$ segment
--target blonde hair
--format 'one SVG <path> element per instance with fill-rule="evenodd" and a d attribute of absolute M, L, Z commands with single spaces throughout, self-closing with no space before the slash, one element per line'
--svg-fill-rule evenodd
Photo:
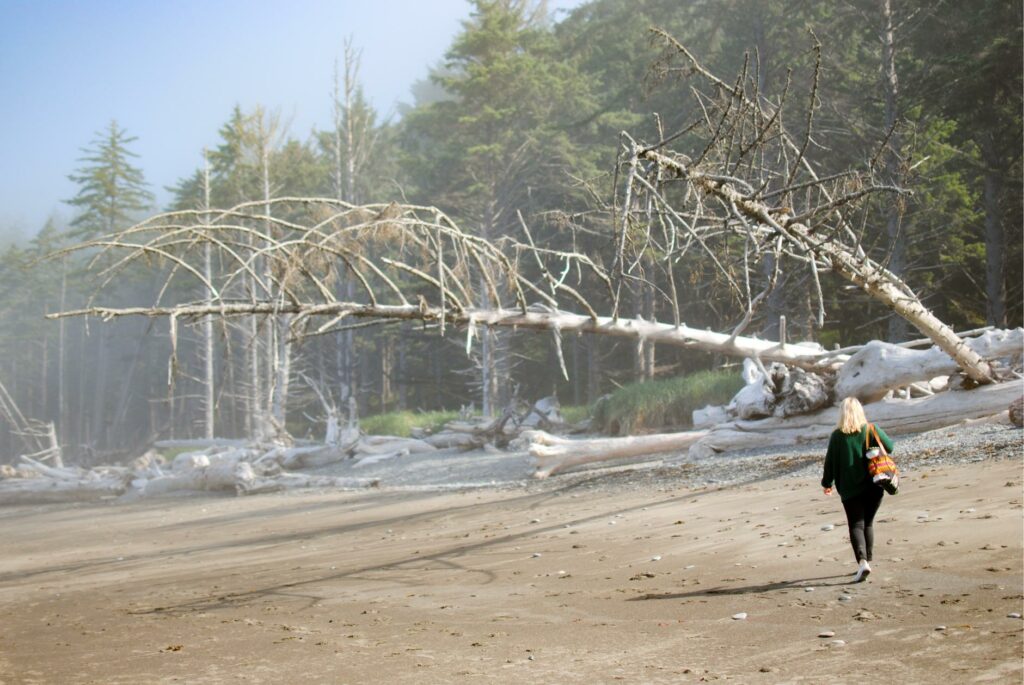
<path fill-rule="evenodd" d="M 839 419 L 837 427 L 841 432 L 849 434 L 859 432 L 867 422 L 863 407 L 859 401 L 854 397 L 849 397 L 842 400 Z"/>

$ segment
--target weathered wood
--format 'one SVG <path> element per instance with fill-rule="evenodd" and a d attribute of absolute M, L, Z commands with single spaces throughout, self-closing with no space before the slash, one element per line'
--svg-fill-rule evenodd
<path fill-rule="evenodd" d="M 706 435 L 707 431 L 693 431 L 685 433 L 664 434 L 608 439 L 575 440 L 557 437 L 541 431 L 531 431 L 520 435 L 520 444 L 527 444 L 531 455 L 538 462 L 534 477 L 542 479 L 570 467 L 586 464 L 687 449 L 692 444 Z"/>
<path fill-rule="evenodd" d="M 256 479 L 250 463 L 242 461 L 233 464 L 230 460 L 209 463 L 208 465 L 148 480 L 139 491 L 141 495 L 148 496 L 183 490 L 208 491 L 229 491 L 242 492 Z"/>
<path fill-rule="evenodd" d="M 12 478 L 0 480 L 0 505 L 14 505 L 68 502 L 93 501 L 109 497 L 115 497 L 124 493 L 127 488 L 126 479 L 113 477 L 104 479 L 60 480 L 41 477 L 39 478 Z"/>
<path fill-rule="evenodd" d="M 890 390 L 941 376 L 947 376 L 957 371 L 958 365 L 948 354 L 938 347 L 933 347 L 927 350 L 914 350 L 880 341 L 872 341 L 854 354 L 840 369 L 835 388 L 838 397 L 856 397 L 863 402 L 873 402 L 879 400 Z M 1021 354 L 1024 349 L 1024 329 L 988 331 L 979 337 L 965 340 L 964 345 L 981 358 L 994 359 Z"/>
<path fill-rule="evenodd" d="M 892 436 L 926 431 L 954 425 L 966 419 L 979 418 L 1004 411 L 1009 402 L 1024 393 L 1024 381 L 1019 380 L 981 387 L 971 391 L 951 391 L 911 400 L 889 399 L 865 405 L 865 411 L 870 421 L 881 425 Z M 827 440 L 838 421 L 838 407 L 833 407 L 814 414 L 784 418 L 771 418 L 758 421 L 736 421 L 718 426 L 709 431 L 689 448 L 688 457 L 701 458 L 724 452 L 769 446 L 792 445 L 807 442 Z"/>

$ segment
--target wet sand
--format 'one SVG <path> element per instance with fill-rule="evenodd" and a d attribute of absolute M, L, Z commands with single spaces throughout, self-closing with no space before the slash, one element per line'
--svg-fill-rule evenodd
<path fill-rule="evenodd" d="M 438 494 L 401 492 L 293 493 L 245 498 L 197 496 L 135 502 L 0 508 L 0 683 L 509 683 L 672 683 L 723 680 L 746 683 L 823 683 L 1022 682 L 1023 621 L 1007 615 L 1022 612 L 1022 468 L 1019 454 L 1000 461 L 919 469 L 905 479 L 902 494 L 885 499 L 876 524 L 875 570 L 866 583 L 852 584 L 853 563 L 840 501 L 823 497 L 814 478 L 777 478 L 744 485 L 691 489 L 666 482 L 648 489 L 591 487 L 578 480 L 535 488 Z"/>

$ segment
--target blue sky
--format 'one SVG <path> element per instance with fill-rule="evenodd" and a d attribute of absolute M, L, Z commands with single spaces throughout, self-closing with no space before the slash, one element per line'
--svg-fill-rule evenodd
<path fill-rule="evenodd" d="M 348 35 L 362 52 L 361 81 L 369 98 L 383 116 L 394 112 L 399 102 L 410 102 L 409 87 L 439 61 L 471 10 L 467 0 L 292 0 L 283 3 L 266 0 L 0 0 L 0 237 L 34 235 L 53 211 L 67 221 L 72 211 L 60 201 L 74 196 L 77 188 L 66 178 L 77 166 L 81 151 L 112 118 L 138 139 L 133 146 L 152 189 L 161 203 L 169 197 L 164 189 L 199 166 L 202 147 L 216 144 L 217 131 L 236 102 L 246 110 L 259 103 L 280 112 L 293 136 L 305 139 L 312 128 L 329 125 L 333 67 Z M 553 11 L 580 5 L 582 0 L 550 0 Z"/>

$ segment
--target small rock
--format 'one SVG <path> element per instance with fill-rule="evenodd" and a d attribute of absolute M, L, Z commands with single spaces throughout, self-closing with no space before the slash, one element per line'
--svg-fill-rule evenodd
<path fill-rule="evenodd" d="M 812 592 L 816 589 L 812 587 L 806 587 L 805 590 L 805 592 Z"/>
<path fill-rule="evenodd" d="M 608 522 L 609 525 L 616 525 L 617 522 L 613 520 Z"/>
<path fill-rule="evenodd" d="M 937 631 L 944 631 L 948 628 L 944 625 L 938 625 L 940 626 L 936 626 L 934 630 Z"/>
<path fill-rule="evenodd" d="M 534 558 L 538 558 L 542 556 L 541 553 L 533 553 L 532 556 Z"/>
<path fill-rule="evenodd" d="M 852 596 L 843 594 L 839 596 L 838 600 L 841 601 L 845 602 L 850 601 L 852 600 Z"/>
<path fill-rule="evenodd" d="M 745 612 L 739 612 L 741 613 L 734 614 L 732 617 L 733 620 L 746 620 L 748 616 L 749 615 Z"/>
<path fill-rule="evenodd" d="M 540 519 L 536 518 L 532 519 L 530 521 L 531 524 L 535 524 L 540 523 Z"/>
<path fill-rule="evenodd" d="M 831 644 L 838 647 L 839 646 L 845 646 L 846 642 L 844 640 L 840 639 L 835 639 L 830 642 L 830 644 Z"/>
<path fill-rule="evenodd" d="M 835 528 L 834 524 L 827 524 L 821 527 L 822 532 L 823 531 L 830 531 L 834 529 Z"/>
<path fill-rule="evenodd" d="M 1021 613 L 1013 612 L 1014 613 L 1010 613 L 1006 616 L 1009 618 L 1015 619 L 1019 619 L 1022 617 Z"/>
<path fill-rule="evenodd" d="M 662 557 L 661 555 L 656 555 L 652 557 L 651 556 L 651 561 L 659 561 L 663 558 Z"/>
<path fill-rule="evenodd" d="M 695 565 L 690 564 L 692 565 L 688 565 L 684 568 L 687 570 L 695 568 Z"/>
<path fill-rule="evenodd" d="M 830 638 L 835 636 L 835 632 L 830 630 L 821 631 L 818 635 L 819 638 Z"/>

